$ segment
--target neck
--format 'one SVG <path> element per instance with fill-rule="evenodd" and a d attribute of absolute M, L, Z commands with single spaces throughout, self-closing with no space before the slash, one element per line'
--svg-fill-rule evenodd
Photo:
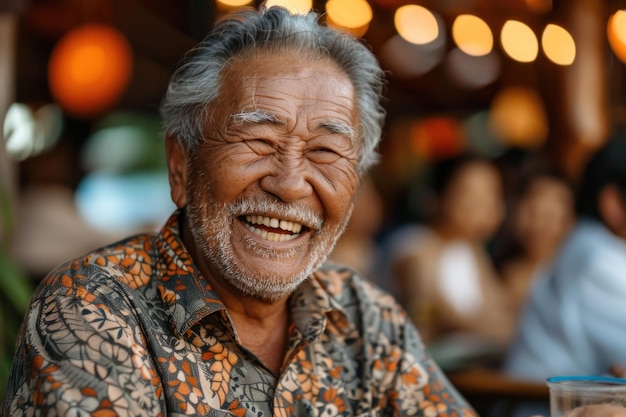
<path fill-rule="evenodd" d="M 230 316 L 237 335 L 238 342 L 257 357 L 263 365 L 275 374 L 279 374 L 287 348 L 289 320 L 290 321 L 288 306 L 288 295 L 276 301 L 267 301 L 242 294 L 222 279 L 208 273 L 205 278 L 224 304 Z"/>
<path fill-rule="evenodd" d="M 264 310 L 260 316 L 257 311 L 252 311 L 247 308 L 243 310 L 228 310 L 239 337 L 240 343 L 250 351 L 270 370 L 276 375 L 278 375 L 284 360 L 287 348 L 289 320 L 290 320 L 287 308 L 285 305 L 283 309 L 274 311 L 270 314 Z"/>

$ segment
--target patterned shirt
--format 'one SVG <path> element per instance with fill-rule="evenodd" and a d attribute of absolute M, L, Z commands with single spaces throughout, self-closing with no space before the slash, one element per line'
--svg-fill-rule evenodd
<path fill-rule="evenodd" d="M 2 416 L 199 416 L 430 416 L 476 416 L 428 356 L 413 325 L 394 299 L 344 267 L 326 265 L 312 276 L 289 298 L 290 323 L 288 348 L 280 374 L 276 376 L 242 345 L 226 308 L 196 268 L 179 235 L 179 221 L 176 213 L 158 234 L 138 235 L 64 264 L 47 276 L 35 293 L 19 339 L 18 349 Z"/>

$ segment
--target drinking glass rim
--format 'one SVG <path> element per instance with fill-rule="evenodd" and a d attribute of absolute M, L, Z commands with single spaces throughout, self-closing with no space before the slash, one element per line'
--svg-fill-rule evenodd
<path fill-rule="evenodd" d="M 547 378 L 546 381 L 549 384 L 556 384 L 564 382 L 597 382 L 607 384 L 611 384 L 616 386 L 621 385 L 626 385 L 626 378 L 613 377 L 609 376 L 596 376 L 592 375 L 588 376 L 582 375 L 577 375 L 573 376 L 555 376 Z"/>

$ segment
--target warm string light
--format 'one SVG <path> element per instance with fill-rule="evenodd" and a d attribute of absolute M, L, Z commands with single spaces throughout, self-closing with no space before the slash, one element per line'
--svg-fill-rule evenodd
<path fill-rule="evenodd" d="M 252 6 L 253 4 L 253 0 L 216 0 L 216 6 L 219 11 L 226 11 L 241 7 Z"/>
<path fill-rule="evenodd" d="M 501 46 L 506 54 L 513 59 L 519 62 L 526 63 L 533 62 L 537 56 L 539 47 L 537 38 L 532 30 L 529 26 L 522 22 L 514 20 L 507 20 L 503 26 L 500 35 Z"/>
<path fill-rule="evenodd" d="M 367 31 L 370 23 L 373 17 L 373 13 L 371 7 L 367 1 L 363 0 L 329 0 L 326 4 L 326 21 L 329 26 L 345 29 L 359 37 L 364 35 Z"/>
<path fill-rule="evenodd" d="M 558 65 L 570 65 L 574 62 L 576 55 L 576 46 L 573 38 L 569 33 L 569 32 L 560 26 L 553 24 L 548 24 L 544 30 L 541 40 L 543 50 L 547 58 L 554 63 Z"/>
<path fill-rule="evenodd" d="M 402 38 L 411 43 L 419 45 L 427 44 L 437 39 L 440 33 L 438 20 L 434 13 L 424 7 L 416 5 L 406 5 L 397 9 L 394 15 L 394 24 L 397 32 Z"/>
<path fill-rule="evenodd" d="M 483 56 L 489 54 L 492 50 L 494 41 L 492 31 L 485 21 L 476 16 L 467 14 L 463 14 L 458 16 L 454 21 L 452 28 L 452 36 L 459 49 L 469 55 L 476 56 Z"/>
<path fill-rule="evenodd" d="M 275 6 L 279 6 L 285 8 L 294 14 L 305 14 L 309 12 L 313 7 L 313 0 L 267 0 L 265 3 L 265 7 L 269 8 Z"/>
<path fill-rule="evenodd" d="M 397 34 L 408 42 L 418 45 L 424 45 L 435 41 L 439 36 L 443 36 L 442 19 L 438 17 L 436 13 L 424 7 L 416 5 L 406 5 L 398 8 L 394 15 L 394 23 Z M 491 53 L 494 43 L 494 36 L 492 30 L 484 20 L 477 16 L 469 14 L 461 14 L 454 19 L 451 30 L 453 39 L 459 50 L 470 56 L 485 56 Z M 500 42 L 502 49 L 509 58 L 524 63 L 533 62 L 537 57 L 539 50 L 539 42 L 533 30 L 525 23 L 514 20 L 508 20 L 503 26 L 500 33 Z M 544 53 L 549 60 L 558 65 L 569 65 L 573 63 L 576 55 L 576 47 L 573 37 L 565 28 L 554 24 L 547 24 L 542 34 L 541 46 Z M 551 8 L 551 1 L 536 1 L 532 4 L 539 9 Z M 613 24 L 619 27 L 626 32 L 626 23 L 621 25 Z M 626 35 L 624 35 L 624 42 L 626 46 Z"/>
<path fill-rule="evenodd" d="M 626 9 L 624 10 L 619 10 L 611 15 L 607 23 L 607 37 L 612 50 L 621 61 L 626 64 Z"/>

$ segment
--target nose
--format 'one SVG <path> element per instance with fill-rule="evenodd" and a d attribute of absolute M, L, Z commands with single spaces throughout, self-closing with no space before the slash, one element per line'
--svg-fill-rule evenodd
<path fill-rule="evenodd" d="M 260 185 L 263 190 L 274 195 L 283 201 L 288 202 L 296 201 L 310 196 L 313 192 L 313 187 L 310 181 L 310 168 L 307 162 L 304 158 L 284 157 L 277 160 L 271 172 L 261 178 Z"/>

